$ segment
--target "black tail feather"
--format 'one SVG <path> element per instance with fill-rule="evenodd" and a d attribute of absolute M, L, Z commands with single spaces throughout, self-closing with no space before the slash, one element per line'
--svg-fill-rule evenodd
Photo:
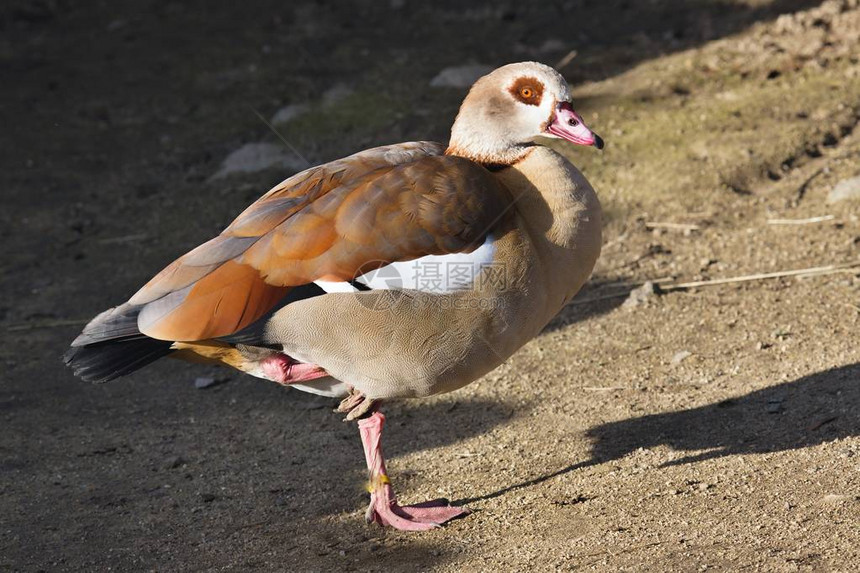
<path fill-rule="evenodd" d="M 110 340 L 79 347 L 71 347 L 63 357 L 65 364 L 73 369 L 74 373 L 85 381 L 102 383 L 109 381 L 137 370 L 169 354 L 172 342 L 154 339 L 139 334 L 135 336 Z"/>
<path fill-rule="evenodd" d="M 106 382 L 135 371 L 170 353 L 172 342 L 154 339 L 140 333 L 137 327 L 137 320 L 141 307 L 124 304 L 104 312 L 91 321 L 63 357 L 65 364 L 73 369 L 74 373 L 85 381 L 96 382 Z"/>
<path fill-rule="evenodd" d="M 140 333 L 137 324 L 138 317 L 143 307 L 126 303 L 102 312 L 86 325 L 81 334 L 72 342 L 72 346 L 63 357 L 65 364 L 74 370 L 74 374 L 86 381 L 95 382 L 106 382 L 133 372 L 171 353 L 172 341 L 157 340 Z M 237 333 L 217 339 L 230 344 L 244 344 L 265 348 L 279 349 L 280 345 L 266 342 L 266 326 L 272 315 L 286 305 L 296 301 L 325 294 L 324 290 L 312 282 L 293 289 L 267 313 L 252 324 Z"/>

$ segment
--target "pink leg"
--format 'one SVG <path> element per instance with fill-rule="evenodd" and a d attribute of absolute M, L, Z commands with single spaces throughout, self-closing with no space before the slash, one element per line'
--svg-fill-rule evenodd
<path fill-rule="evenodd" d="M 324 369 L 316 365 L 298 362 L 286 355 L 281 353 L 276 353 L 262 360 L 260 364 L 264 374 L 271 380 L 284 385 L 308 381 L 330 375 Z"/>
<path fill-rule="evenodd" d="M 419 531 L 432 529 L 452 519 L 470 513 L 466 508 L 450 506 L 446 500 L 437 500 L 409 506 L 398 505 L 386 471 L 381 445 L 381 438 L 385 417 L 382 413 L 377 411 L 367 418 L 359 420 L 358 424 L 369 472 L 369 490 L 371 494 L 371 501 L 366 513 L 366 518 L 369 523 L 374 521 L 383 526 L 390 526 L 400 530 Z"/>

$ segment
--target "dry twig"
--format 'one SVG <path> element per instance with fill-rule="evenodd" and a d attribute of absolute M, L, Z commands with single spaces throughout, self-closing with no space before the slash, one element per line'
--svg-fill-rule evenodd
<path fill-rule="evenodd" d="M 708 286 L 712 286 L 796 276 L 808 277 L 828 275 L 843 272 L 847 272 L 860 267 L 860 261 L 854 262 L 786 271 L 753 274 L 727 278 L 667 284 L 668 278 L 655 279 L 649 282 L 656 284 L 658 292 L 666 292 Z M 628 296 L 630 292 L 629 288 L 625 288 L 625 290 L 613 293 L 580 299 L 575 299 L 567 304 L 571 306 L 587 304 L 595 302 Z M 642 285 L 647 281 L 627 283 L 623 286 L 634 288 Z M 846 302 L 846 304 L 860 312 L 860 307 Z"/>
<path fill-rule="evenodd" d="M 824 215 L 826 216 L 821 216 L 802 219 L 769 219 L 765 222 L 770 225 L 803 225 L 816 223 L 829 221 L 835 219 L 835 215 Z"/>
<path fill-rule="evenodd" d="M 851 262 L 842 264 L 832 265 L 787 271 L 780 271 L 768 273 L 761 273 L 721 279 L 706 280 L 672 284 L 661 285 L 659 290 L 666 291 L 681 290 L 686 289 L 707 286 L 745 282 L 769 279 L 796 276 L 818 276 L 843 272 L 853 268 L 860 267 L 860 262 Z"/>
<path fill-rule="evenodd" d="M 832 422 L 838 419 L 839 416 L 833 415 L 822 418 L 808 427 L 808 431 L 815 431 L 819 429 L 823 426 Z"/>
<path fill-rule="evenodd" d="M 697 231 L 701 229 L 700 225 L 690 224 L 666 222 L 646 222 L 645 225 L 647 229 L 665 229 L 687 231 Z"/>
<path fill-rule="evenodd" d="M 569 64 L 578 54 L 577 50 L 572 50 L 566 54 L 562 59 L 553 66 L 556 70 L 560 70 Z"/>
<path fill-rule="evenodd" d="M 589 386 L 585 386 L 580 389 L 587 391 L 611 391 L 622 390 L 629 389 L 626 387 L 619 386 L 597 387 Z"/>

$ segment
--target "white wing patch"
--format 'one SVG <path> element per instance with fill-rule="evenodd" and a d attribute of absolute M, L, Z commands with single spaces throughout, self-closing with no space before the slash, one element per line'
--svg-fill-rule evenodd
<path fill-rule="evenodd" d="M 374 289 L 409 289 L 437 294 L 441 294 L 471 288 L 475 278 L 483 267 L 492 263 L 495 253 L 494 238 L 489 234 L 484 243 L 478 248 L 470 253 L 453 253 L 445 255 L 429 255 L 413 260 L 392 263 L 358 277 L 356 281 Z M 315 281 L 317 285 L 328 293 L 339 292 L 354 292 L 358 290 L 352 284 L 345 282 Z"/>
<path fill-rule="evenodd" d="M 327 281 L 315 281 L 313 282 L 327 293 L 344 292 L 356 292 L 357 289 L 347 282 Z"/>

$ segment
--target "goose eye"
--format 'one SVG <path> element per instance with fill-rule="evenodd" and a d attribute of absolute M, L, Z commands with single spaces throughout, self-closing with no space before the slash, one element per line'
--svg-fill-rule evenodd
<path fill-rule="evenodd" d="M 509 90 L 510 95 L 516 100 L 523 104 L 534 106 L 538 106 L 541 104 L 544 87 L 542 83 L 535 78 L 529 77 L 524 77 L 516 80 Z"/>

